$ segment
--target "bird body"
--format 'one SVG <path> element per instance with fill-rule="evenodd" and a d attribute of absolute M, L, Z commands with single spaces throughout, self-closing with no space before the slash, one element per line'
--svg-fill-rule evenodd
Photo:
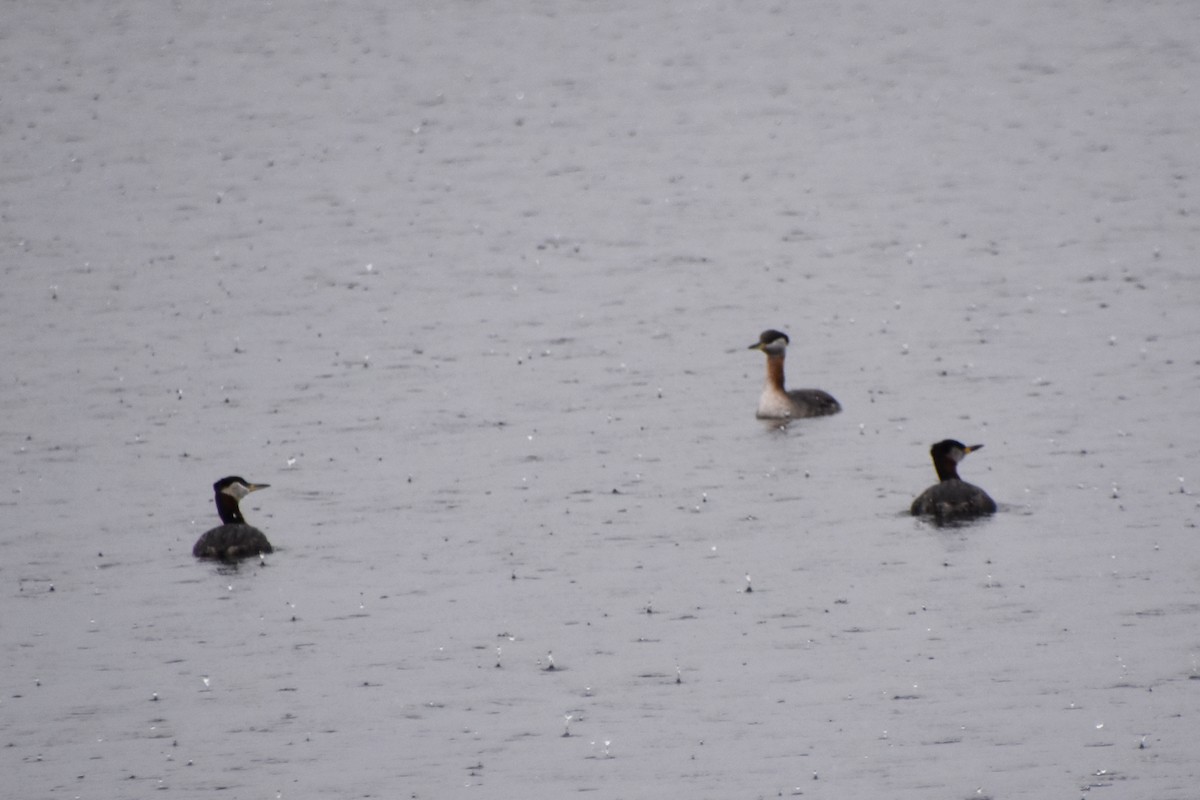
<path fill-rule="evenodd" d="M 910 510 L 913 516 L 930 515 L 941 521 L 967 518 L 995 513 L 997 509 L 996 503 L 983 489 L 959 478 L 957 472 L 957 464 L 968 454 L 980 449 L 983 445 L 966 446 L 955 440 L 946 439 L 933 445 L 930 452 L 940 482 L 928 488 L 913 501 Z"/>
<path fill-rule="evenodd" d="M 759 419 L 792 419 L 831 415 L 841 411 L 841 405 L 828 393 L 819 389 L 808 389 L 786 390 L 785 385 L 784 365 L 789 336 L 779 331 L 771 329 L 763 332 L 759 341 L 748 348 L 762 351 L 767 356 L 766 377 L 756 414 Z"/>
<path fill-rule="evenodd" d="M 236 560 L 240 558 L 273 552 L 273 548 L 263 532 L 255 527 L 244 523 L 222 524 L 206 532 L 196 543 L 193 550 L 194 556 L 201 558 L 211 558 L 228 561 Z"/>
<path fill-rule="evenodd" d="M 240 511 L 239 501 L 248 494 L 261 489 L 268 488 L 268 484 L 253 484 L 237 476 L 230 476 L 217 481 L 213 487 L 218 512 L 223 524 L 204 533 L 194 545 L 193 556 L 200 558 L 210 558 L 231 561 L 246 557 L 273 552 L 273 547 L 262 532 L 246 522 Z"/>

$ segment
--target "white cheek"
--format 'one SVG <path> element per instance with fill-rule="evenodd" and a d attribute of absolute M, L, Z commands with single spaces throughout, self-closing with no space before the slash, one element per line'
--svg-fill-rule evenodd
<path fill-rule="evenodd" d="M 222 493 L 232 497 L 236 500 L 240 500 L 246 496 L 249 492 L 246 486 L 239 483 L 235 483 L 223 489 Z"/>

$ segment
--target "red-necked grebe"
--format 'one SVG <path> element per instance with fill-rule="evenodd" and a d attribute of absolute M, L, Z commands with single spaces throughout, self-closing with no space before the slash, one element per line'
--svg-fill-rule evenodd
<path fill-rule="evenodd" d="M 268 488 L 268 484 L 253 484 L 238 476 L 230 476 L 217 481 L 213 486 L 218 513 L 223 524 L 204 533 L 197 541 L 192 554 L 199 558 L 212 558 L 229 561 L 260 554 L 273 552 L 273 547 L 262 532 L 246 522 L 240 511 L 239 501 L 250 493 L 261 489 Z"/>
<path fill-rule="evenodd" d="M 789 391 L 785 389 L 784 364 L 789 337 L 783 333 L 773 329 L 762 332 L 759 341 L 748 348 L 763 351 L 767 357 L 766 380 L 759 402 L 756 416 L 761 419 L 790 419 L 830 415 L 842 411 L 839 402 L 825 391 L 817 389 L 798 389 Z"/>
<path fill-rule="evenodd" d="M 996 503 L 984 490 L 960 479 L 957 473 L 957 464 L 968 454 L 980 449 L 983 445 L 967 446 L 958 441 L 947 439 L 932 445 L 930 452 L 939 480 L 937 484 L 930 487 L 912 502 L 911 511 L 912 515 L 933 515 L 939 520 L 960 519 L 994 513 L 997 509 Z"/>

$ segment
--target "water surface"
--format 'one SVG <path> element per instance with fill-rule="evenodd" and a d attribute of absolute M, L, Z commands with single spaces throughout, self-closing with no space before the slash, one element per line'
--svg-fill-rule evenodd
<path fill-rule="evenodd" d="M 278 5 L 13 6 L 0 55 L 7 90 L 0 133 L 4 262 L 0 293 L 6 488 L 0 537 L 0 730 L 2 769 L 22 797 L 413 797 L 504 796 L 913 798 L 1195 796 L 1200 597 L 1196 579 L 1197 338 L 1196 45 L 1184 36 L 1190 5 L 967 4 L 666 8 L 636 4 L 373 6 L 307 2 Z M 961 469 L 1002 504 L 1001 514 L 972 526 L 936 529 L 903 513 L 934 477 L 927 446 L 945 436 L 986 443 Z M 273 485 L 244 507 L 278 552 L 234 569 L 192 560 L 192 541 L 216 521 L 209 486 L 230 472 Z M 781 430 L 753 419 L 763 359 L 746 348 L 766 326 L 790 332 L 789 381 L 831 391 L 846 411 Z"/>

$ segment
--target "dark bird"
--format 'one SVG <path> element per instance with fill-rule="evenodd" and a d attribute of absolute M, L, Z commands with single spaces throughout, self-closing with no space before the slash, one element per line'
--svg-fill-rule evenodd
<path fill-rule="evenodd" d="M 762 351 L 767 356 L 765 384 L 758 405 L 756 416 L 761 419 L 793 419 L 836 414 L 842 410 L 838 401 L 825 391 L 817 389 L 807 389 L 785 390 L 784 365 L 789 338 L 785 333 L 771 329 L 761 333 L 759 341 L 748 348 Z"/>
<path fill-rule="evenodd" d="M 193 549 L 193 555 L 199 558 L 211 558 L 229 561 L 260 554 L 273 552 L 273 547 L 260 530 L 246 523 L 240 511 L 239 501 L 251 492 L 267 488 L 268 484 L 253 484 L 238 476 L 230 476 L 217 481 L 213 486 L 218 513 L 223 524 L 204 533 L 197 541 Z"/>
<path fill-rule="evenodd" d="M 942 521 L 967 518 L 994 513 L 997 509 L 996 503 L 983 489 L 960 479 L 957 473 L 957 465 L 966 455 L 982 448 L 983 444 L 967 446 L 956 440 L 947 439 L 932 445 L 930 453 L 940 482 L 926 490 L 912 502 L 911 511 L 912 515 L 931 515 Z"/>

